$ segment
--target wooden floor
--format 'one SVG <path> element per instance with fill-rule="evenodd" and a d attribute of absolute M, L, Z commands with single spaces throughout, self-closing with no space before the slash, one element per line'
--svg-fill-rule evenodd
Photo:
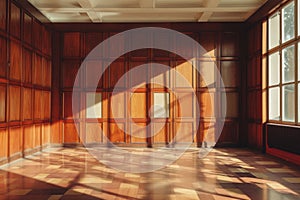
<path fill-rule="evenodd" d="M 202 199 L 206 200 L 231 199 L 269 199 L 273 200 L 282 199 L 300 199 L 300 168 L 269 156 L 245 149 L 214 149 L 206 158 L 200 159 L 196 149 L 190 149 L 178 160 L 172 164 L 160 170 L 151 173 L 135 174 L 121 172 L 108 168 L 97 161 L 83 148 L 50 148 L 41 153 L 19 160 L 7 165 L 0 167 L 0 199 L 48 199 L 52 200 L 59 199 L 174 199 Z"/>

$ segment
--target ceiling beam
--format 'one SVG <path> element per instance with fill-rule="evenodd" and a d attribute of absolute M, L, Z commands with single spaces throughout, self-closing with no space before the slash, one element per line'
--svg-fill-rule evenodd
<path fill-rule="evenodd" d="M 102 19 L 100 15 L 98 15 L 98 13 L 94 11 L 93 10 L 93 6 L 91 2 L 89 1 L 91 0 L 77 0 L 77 1 L 82 8 L 90 9 L 90 11 L 86 12 L 89 17 L 90 18 L 92 22 L 102 22 Z"/>
<path fill-rule="evenodd" d="M 249 12 L 249 10 L 253 10 L 253 11 L 258 7 L 225 7 L 207 8 L 203 7 L 187 8 L 48 8 L 42 7 L 37 9 L 41 10 L 39 11 L 46 12 L 59 12 L 63 13 L 84 12 L 88 12 L 92 11 L 99 12 L 109 12 L 130 13 L 187 13 L 192 12 L 196 13 L 203 12 Z"/>
<path fill-rule="evenodd" d="M 156 0 L 140 0 L 139 3 L 140 7 L 143 8 L 155 8 L 156 6 Z"/>
<path fill-rule="evenodd" d="M 210 8 L 216 8 L 219 4 L 221 0 L 205 0 L 203 4 L 205 6 L 203 7 Z M 198 20 L 198 22 L 207 22 L 214 12 L 212 11 L 206 11 L 202 13 Z"/>

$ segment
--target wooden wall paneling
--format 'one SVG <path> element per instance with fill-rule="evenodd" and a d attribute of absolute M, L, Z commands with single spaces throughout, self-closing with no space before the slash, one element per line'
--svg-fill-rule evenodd
<path fill-rule="evenodd" d="M 124 130 L 126 130 L 125 123 L 109 123 L 109 140 L 114 143 L 125 143 L 126 139 L 125 137 L 125 133 Z"/>
<path fill-rule="evenodd" d="M 32 69 L 33 73 L 33 84 L 40 86 L 42 86 L 43 80 L 43 75 L 42 77 L 43 71 L 42 58 L 43 57 L 36 53 L 34 54 L 34 58 L 33 71 Z"/>
<path fill-rule="evenodd" d="M 199 55 L 202 57 L 208 57 L 215 58 L 217 55 L 217 50 L 216 46 L 217 42 L 217 34 L 214 32 L 203 32 L 199 33 L 199 44 L 203 47 L 205 51 L 203 55 Z"/>
<path fill-rule="evenodd" d="M 44 123 L 46 124 L 42 124 L 42 145 L 46 145 L 50 143 L 50 124 L 48 123 Z"/>
<path fill-rule="evenodd" d="M 42 61 L 43 69 L 42 76 L 43 78 L 42 85 L 49 88 L 51 87 L 51 79 L 52 74 L 51 71 L 52 73 L 51 66 L 51 61 L 45 58 L 43 58 Z"/>
<path fill-rule="evenodd" d="M 202 142 L 205 141 L 209 143 L 216 143 L 218 140 L 215 133 L 216 128 L 216 123 L 212 120 L 200 120 L 200 121 L 197 134 L 199 135 L 195 136 L 194 137 L 194 141 L 198 141 L 197 142 L 199 146 L 202 145 Z"/>
<path fill-rule="evenodd" d="M 121 60 L 117 60 L 112 63 L 111 64 L 109 67 L 109 83 L 110 88 L 114 88 L 118 89 L 125 88 L 126 86 L 126 78 L 121 78 L 123 79 L 119 81 L 120 78 L 125 74 L 126 70 L 125 62 Z M 115 84 L 119 83 L 118 84 L 118 85 Z"/>
<path fill-rule="evenodd" d="M 103 131 L 99 132 L 99 129 L 102 130 L 102 123 L 90 123 L 86 122 L 85 125 L 85 137 L 83 134 L 84 139 L 86 144 L 92 144 L 101 143 L 103 141 L 102 138 L 102 132 Z"/>
<path fill-rule="evenodd" d="M 164 68 L 158 68 L 156 65 L 156 63 L 159 64 L 166 65 L 164 66 L 171 67 L 171 63 L 170 59 L 166 59 L 168 60 L 157 60 L 151 61 L 155 64 L 151 64 L 151 73 L 150 71 L 151 77 L 150 76 L 151 83 L 152 81 L 151 87 L 156 89 L 157 88 L 162 89 L 169 86 L 170 88 L 171 86 L 171 74 L 170 70 L 164 70 Z"/>
<path fill-rule="evenodd" d="M 134 60 L 130 61 L 129 66 L 129 70 L 133 70 L 135 67 L 136 69 L 134 70 L 139 70 L 138 71 L 139 74 L 143 74 L 143 76 L 136 76 L 136 73 L 132 73 L 132 74 L 127 76 L 126 79 L 128 80 L 129 88 L 146 88 L 146 83 L 145 85 L 147 79 L 149 75 L 149 71 L 145 67 L 138 69 L 138 67 L 142 65 L 147 64 L 147 60 L 141 59 L 143 60 Z"/>
<path fill-rule="evenodd" d="M 63 95 L 63 119 L 71 119 L 73 118 L 72 105 L 72 92 L 64 92 Z M 79 93 L 75 93 L 75 94 L 78 99 L 80 98 L 80 94 Z M 76 113 L 74 114 L 76 118 L 79 118 L 79 113 Z M 76 105 L 74 106 L 78 106 L 80 105 Z M 79 103 L 81 102 L 76 102 Z"/>
<path fill-rule="evenodd" d="M 99 80 L 97 87 L 99 88 L 103 88 L 103 82 L 108 79 L 106 79 L 104 78 L 106 74 L 107 73 L 103 73 L 102 77 L 98 77 L 96 71 L 101 70 L 102 72 L 103 68 L 102 63 L 99 59 L 98 61 L 85 61 L 85 86 L 88 88 L 96 87 L 93 84 L 93 80 Z"/>
<path fill-rule="evenodd" d="M 10 44 L 10 65 L 9 69 L 10 79 L 19 81 L 21 80 L 21 76 L 22 56 L 22 51 L 21 44 L 18 42 L 12 41 L 11 39 Z"/>
<path fill-rule="evenodd" d="M 175 127 L 174 140 L 178 143 L 192 142 L 193 140 L 194 134 L 193 136 L 194 131 L 194 127 L 192 122 L 188 122 L 182 121 L 180 122 L 175 122 Z"/>
<path fill-rule="evenodd" d="M 76 128 L 74 123 L 66 123 L 66 121 L 63 125 L 63 130 L 64 138 L 63 142 L 66 143 L 79 143 L 80 139 L 79 141 L 79 136 Z M 79 128 L 79 123 L 78 126 Z"/>
<path fill-rule="evenodd" d="M 44 111 L 42 105 L 43 107 L 43 95 L 42 90 L 34 90 L 34 119 L 37 120 L 41 120 L 43 119 Z"/>
<path fill-rule="evenodd" d="M 35 133 L 34 128 L 33 130 L 34 125 L 27 125 L 23 126 L 23 138 L 24 150 L 28 149 L 32 149 L 34 146 L 34 139 Z"/>
<path fill-rule="evenodd" d="M 5 85 L 0 85 L 0 123 L 2 122 L 6 122 L 6 105 L 7 107 L 6 98 L 7 98 L 6 95 L 6 90 L 7 86 Z"/>
<path fill-rule="evenodd" d="M 41 141 L 42 137 L 41 139 L 42 133 L 42 125 L 40 124 L 35 124 L 34 127 L 34 132 L 33 145 L 34 149 L 36 147 L 40 147 L 41 145 Z"/>
<path fill-rule="evenodd" d="M 75 81 L 76 76 L 80 66 L 80 61 L 64 61 L 62 64 L 62 68 L 63 72 L 62 73 L 63 87 L 66 88 L 73 88 Z M 80 85 L 80 80 L 79 83 L 76 84 L 75 87 L 79 87 Z M 81 77 L 78 78 L 81 80 Z"/>
<path fill-rule="evenodd" d="M 0 37 L 0 76 L 2 77 L 6 77 L 7 67 L 7 40 L 4 38 Z"/>
<path fill-rule="evenodd" d="M 116 58 L 120 56 L 118 54 L 117 56 L 115 49 L 122 50 L 124 50 L 125 46 L 125 38 L 119 37 L 114 40 L 111 40 L 111 43 L 106 47 L 109 49 L 105 49 L 103 50 L 104 54 L 103 56 L 107 57 L 107 56 L 110 58 Z M 109 36 L 112 36 L 116 34 L 115 32 L 111 32 L 113 33 L 109 33 Z M 108 55 L 107 54 L 108 52 Z"/>
<path fill-rule="evenodd" d="M 22 106 L 22 112 L 23 116 L 22 119 L 25 120 L 32 120 L 32 111 L 33 113 L 32 109 L 33 103 L 32 105 L 33 100 L 32 95 L 32 89 L 30 88 L 25 88 L 24 86 L 23 91 L 23 96 L 22 101 L 23 99 Z"/>
<path fill-rule="evenodd" d="M 174 67 L 176 71 L 175 76 L 175 87 L 178 88 L 189 88 L 194 87 L 194 70 L 193 66 L 190 62 L 182 60 L 178 60 L 176 63 L 176 65 Z"/>
<path fill-rule="evenodd" d="M 20 119 L 20 112 L 21 106 L 20 102 L 21 100 L 21 88 L 18 86 L 14 86 L 10 85 L 9 88 L 9 121 L 19 121 Z"/>
<path fill-rule="evenodd" d="M 141 143 L 146 144 L 147 142 L 147 134 L 146 123 L 142 123 L 140 122 L 138 123 L 131 123 L 130 126 L 130 133 L 131 143 Z"/>
<path fill-rule="evenodd" d="M 43 119 L 46 120 L 50 120 L 51 118 L 51 92 L 49 91 L 43 91 L 43 107 L 44 111 L 43 112 L 44 114 Z"/>
<path fill-rule="evenodd" d="M 81 50 L 80 41 L 80 33 L 76 32 L 71 32 L 69 33 L 64 33 L 63 35 L 64 39 L 63 44 L 63 56 L 66 57 L 80 57 L 80 48 Z"/>
<path fill-rule="evenodd" d="M 88 55 L 97 45 L 101 43 L 103 39 L 102 34 L 101 32 L 88 32 L 84 34 L 84 56 Z M 98 57 L 101 57 L 101 53 L 99 50 L 99 54 L 96 54 L 100 56 Z"/>
<path fill-rule="evenodd" d="M 31 45 L 32 43 L 32 17 L 27 14 L 24 11 L 23 16 L 24 16 L 23 21 L 24 19 L 23 24 L 23 40 L 27 43 Z"/>
<path fill-rule="evenodd" d="M 152 123 L 153 125 L 151 127 L 151 132 L 152 140 L 154 144 L 159 144 L 161 143 L 168 144 L 170 140 L 170 123 L 168 122 L 164 123 L 160 122 L 155 122 L 157 123 Z"/>
<path fill-rule="evenodd" d="M 239 44 L 238 42 L 239 36 L 237 32 L 226 32 L 222 34 L 221 39 L 221 56 L 224 57 L 232 57 L 239 56 L 240 54 Z"/>
<path fill-rule="evenodd" d="M 175 46 L 172 46 L 176 43 L 173 43 L 174 38 L 172 36 L 171 38 L 169 34 L 161 33 L 159 33 L 159 34 L 159 38 L 163 39 L 159 42 L 163 41 L 163 44 L 160 44 L 165 46 L 163 47 L 169 47 L 169 49 L 171 49 Z M 172 52 L 170 52 L 158 49 L 152 49 L 152 52 L 153 58 L 166 58 L 170 57 Z M 154 40 L 154 43 L 158 42 Z M 158 34 L 158 33 L 154 33 L 154 34 Z"/>
<path fill-rule="evenodd" d="M 177 92 L 175 95 L 176 101 L 175 106 L 176 104 L 175 110 L 176 114 L 176 118 L 187 118 L 192 119 L 194 116 L 194 101 L 193 92 Z"/>
<path fill-rule="evenodd" d="M 124 91 L 115 91 L 115 92 L 113 95 L 111 92 L 109 99 L 109 109 L 108 107 L 109 114 L 108 118 L 118 119 L 122 119 L 126 120 L 126 113 L 127 107 L 126 96 L 126 92 Z"/>
<path fill-rule="evenodd" d="M 202 92 L 197 92 L 198 102 L 199 107 L 200 111 L 200 117 L 203 118 L 212 118 L 216 117 L 214 109 L 215 109 L 215 92 L 211 91 L 200 91 Z"/>
<path fill-rule="evenodd" d="M 22 65 L 23 83 L 31 84 L 32 82 L 32 52 L 29 50 L 25 48 L 23 48 L 22 55 L 23 59 L 22 61 Z"/>
<path fill-rule="evenodd" d="M 238 144 L 238 132 L 239 127 L 237 122 L 231 121 L 230 122 L 226 122 L 225 121 L 224 126 L 219 139 L 218 144 L 224 145 L 229 144 L 230 146 L 230 144 L 234 145 Z"/>
<path fill-rule="evenodd" d="M 36 20 L 33 20 L 33 28 L 32 32 L 33 34 L 32 39 L 33 37 L 33 42 L 34 46 L 36 49 L 37 50 L 41 51 L 42 49 L 42 47 L 44 43 L 43 41 L 44 41 L 42 37 L 42 27 L 40 23 Z"/>
<path fill-rule="evenodd" d="M 197 84 L 198 88 L 207 88 L 205 87 L 214 88 L 216 87 L 216 80 L 215 73 L 216 73 L 214 69 L 217 67 L 216 63 L 212 61 L 200 61 L 198 62 L 197 63 L 198 67 L 197 67 L 200 72 L 199 74 L 197 71 Z"/>
<path fill-rule="evenodd" d="M 224 84 L 225 87 L 239 87 L 240 85 L 240 80 L 241 78 L 240 73 L 239 62 L 235 61 L 221 61 L 221 74 Z"/>
<path fill-rule="evenodd" d="M 0 11 L 1 9 L 0 16 L 0 30 L 1 28 L 4 32 L 6 30 L 6 26 L 7 20 L 6 22 L 7 7 L 7 3 L 6 5 L 7 1 L 5 0 L 1 0 L 0 3 Z"/>
<path fill-rule="evenodd" d="M 143 119 L 147 118 L 147 110 L 148 112 L 147 105 L 147 95 L 146 93 L 142 93 L 134 92 L 136 93 L 131 93 L 130 104 L 130 110 L 131 118 L 136 118 Z"/>
<path fill-rule="evenodd" d="M 18 38 L 20 38 L 21 18 L 20 8 L 15 5 L 14 3 L 10 3 L 10 34 Z"/>
<path fill-rule="evenodd" d="M 176 38 L 176 36 L 175 34 L 174 41 L 175 47 L 178 53 L 180 54 L 177 56 L 181 56 L 188 59 L 193 59 L 193 55 L 195 51 L 195 46 L 186 48 L 188 47 L 187 46 L 181 38 L 181 36 L 177 36 L 180 38 Z M 196 40 L 197 42 L 197 34 L 192 32 L 184 32 L 184 34 L 191 38 Z"/>
<path fill-rule="evenodd" d="M 7 158 L 8 156 L 8 132 L 6 128 L 2 129 L 0 129 L 0 160 L 1 162 L 2 158 Z"/>
<path fill-rule="evenodd" d="M 16 154 L 16 153 L 20 153 L 22 150 L 22 128 L 20 127 L 10 127 L 9 130 L 9 156 L 12 156 Z"/>
<path fill-rule="evenodd" d="M 42 28 L 43 41 L 42 52 L 47 55 L 50 56 L 51 54 L 51 41 L 52 37 L 51 36 L 51 32 L 46 29 L 44 25 Z"/>
<path fill-rule="evenodd" d="M 222 102 L 226 101 L 226 105 L 223 103 L 222 106 L 222 117 L 231 118 L 238 118 L 239 116 L 239 93 L 235 92 L 223 92 L 222 95 Z"/>

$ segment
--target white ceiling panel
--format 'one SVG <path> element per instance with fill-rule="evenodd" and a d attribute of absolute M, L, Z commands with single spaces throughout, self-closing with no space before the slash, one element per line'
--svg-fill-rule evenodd
<path fill-rule="evenodd" d="M 267 1 L 265 0 L 191 0 L 109 0 L 50 0 L 29 0 L 30 3 L 38 9 L 52 22 L 64 22 L 68 23 L 75 22 L 198 22 L 207 22 L 211 21 L 215 22 L 219 21 L 236 22 L 244 21 L 256 11 L 261 6 Z"/>

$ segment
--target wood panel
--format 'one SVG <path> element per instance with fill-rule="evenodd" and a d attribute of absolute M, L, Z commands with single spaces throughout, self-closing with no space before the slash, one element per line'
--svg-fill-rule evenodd
<path fill-rule="evenodd" d="M 145 128 L 146 124 L 144 123 L 134 123 L 134 124 L 132 123 L 130 127 L 130 133 L 131 143 L 142 143 L 146 144 L 147 140 L 147 130 Z"/>
<path fill-rule="evenodd" d="M 6 87 L 7 89 L 6 85 L 0 85 L 0 122 L 5 122 L 6 120 Z"/>
<path fill-rule="evenodd" d="M 178 88 L 189 88 L 193 87 L 193 70 L 193 66 L 190 62 L 184 61 L 177 61 L 176 64 L 175 69 L 177 73 L 176 72 L 175 79 L 175 87 Z"/>
<path fill-rule="evenodd" d="M 47 55 L 50 56 L 51 56 L 52 46 L 51 48 L 52 36 L 51 32 L 46 29 L 44 25 L 42 28 L 43 41 L 42 52 Z"/>
<path fill-rule="evenodd" d="M 170 140 L 170 134 L 171 136 L 170 129 L 170 123 L 163 123 L 155 122 L 157 123 L 153 123 L 153 125 L 151 127 L 151 133 L 152 139 L 154 144 L 165 143 L 165 144 L 169 142 Z"/>
<path fill-rule="evenodd" d="M 24 150 L 28 149 L 32 149 L 34 147 L 33 142 L 34 144 L 34 139 L 35 133 L 32 125 L 27 125 L 23 127 L 23 133 L 24 139 L 23 137 L 24 143 L 23 141 L 24 145 Z"/>
<path fill-rule="evenodd" d="M 9 128 L 9 152 L 10 156 L 11 156 L 17 153 L 22 151 L 22 128 L 20 127 L 16 127 L 12 128 L 13 127 Z M 12 138 L 14 139 L 11 139 Z"/>
<path fill-rule="evenodd" d="M 147 94 L 145 93 L 132 93 L 131 96 L 130 101 L 132 102 L 130 103 L 131 109 L 130 107 L 131 113 L 131 117 L 134 118 L 146 118 L 147 116 L 147 103 L 146 105 L 147 99 Z"/>
<path fill-rule="evenodd" d="M 33 144 L 34 149 L 35 147 L 39 147 L 41 146 L 42 126 L 41 124 L 35 124 L 34 127 L 34 131 Z"/>
<path fill-rule="evenodd" d="M 27 48 L 23 48 L 22 54 L 23 58 L 22 66 L 23 82 L 26 83 L 30 83 L 28 84 L 32 83 L 32 53 L 31 51 L 26 49 Z"/>
<path fill-rule="evenodd" d="M 50 132 L 51 128 L 50 130 L 51 125 L 48 123 L 47 124 L 43 124 L 42 127 L 42 145 L 46 145 L 50 143 Z"/>
<path fill-rule="evenodd" d="M 30 88 L 23 88 L 23 100 L 22 107 L 23 107 L 22 111 L 23 115 L 23 120 L 31 120 L 32 118 L 32 100 L 33 102 L 32 93 L 32 89 Z"/>
<path fill-rule="evenodd" d="M 40 23 L 36 20 L 33 20 L 33 36 L 31 37 L 35 38 L 33 40 L 34 47 L 37 48 L 35 49 L 41 51 L 44 41 L 42 37 L 42 27 Z"/>
<path fill-rule="evenodd" d="M 109 123 L 109 140 L 114 143 L 125 143 L 125 132 L 122 130 L 125 130 L 125 124 L 123 123 Z"/>
<path fill-rule="evenodd" d="M 10 66 L 9 70 L 10 78 L 13 80 L 21 80 L 21 72 L 22 60 L 21 51 L 22 51 L 20 43 L 12 41 L 10 41 Z"/>
<path fill-rule="evenodd" d="M 43 58 L 42 61 L 43 68 L 43 72 L 42 76 L 43 78 L 42 85 L 46 87 L 51 87 L 52 70 L 51 67 L 51 61 L 45 58 Z"/>
<path fill-rule="evenodd" d="M 200 72 L 201 73 L 197 73 L 198 77 L 197 86 L 200 88 L 204 88 L 208 87 L 211 88 L 215 88 L 216 86 L 216 80 L 215 73 L 216 66 L 215 62 L 207 61 L 200 61 L 198 64 L 198 69 Z"/>
<path fill-rule="evenodd" d="M 103 86 L 104 75 L 102 75 L 102 79 L 100 76 L 99 78 L 97 73 L 94 72 L 101 71 L 102 73 L 102 62 L 100 61 L 85 61 L 85 85 L 87 88 L 91 88 L 95 87 L 94 82 L 94 80 L 99 80 L 98 83 L 97 87 L 102 88 Z M 67 68 L 66 70 L 68 70 Z"/>
<path fill-rule="evenodd" d="M 25 13 L 24 12 L 23 31 L 23 40 L 29 44 L 33 43 L 32 42 L 32 17 L 28 15 Z"/>
<path fill-rule="evenodd" d="M 240 71 L 238 62 L 234 61 L 222 61 L 221 64 L 221 74 L 224 84 L 225 87 L 239 87 L 240 85 L 240 80 L 241 76 L 240 75 Z"/>
<path fill-rule="evenodd" d="M 71 119 L 73 118 L 72 105 L 72 92 L 64 92 L 63 95 L 63 118 L 66 119 Z M 79 113 L 74 113 L 74 116 L 77 118 L 79 118 Z M 80 97 L 79 93 L 75 93 L 75 94 L 78 100 Z M 75 105 L 76 107 L 79 105 Z M 75 102 L 79 103 L 78 101 Z"/>
<path fill-rule="evenodd" d="M 126 77 L 129 83 L 129 88 L 146 88 L 146 81 L 149 75 L 148 71 L 146 67 L 140 68 L 138 70 L 138 67 L 147 63 L 146 61 L 131 61 L 129 65 L 130 70 L 134 70 L 131 74 Z M 136 74 L 143 74 L 143 76 L 140 76 Z"/>
<path fill-rule="evenodd" d="M 44 111 L 42 105 L 43 107 L 43 94 L 42 90 L 34 90 L 34 119 L 37 120 L 41 120 L 43 117 Z"/>
<path fill-rule="evenodd" d="M 197 94 L 199 100 L 198 103 L 199 103 L 200 115 L 201 118 L 212 118 L 216 116 L 215 113 L 215 92 L 212 92 L 207 91 L 203 92 L 198 92 L 198 96 Z"/>
<path fill-rule="evenodd" d="M 21 92 L 20 94 L 21 88 L 17 86 L 9 86 L 9 121 L 19 121 L 20 119 L 20 110 Z"/>
<path fill-rule="evenodd" d="M 216 57 L 217 53 L 217 46 L 216 48 L 217 42 L 217 34 L 214 32 L 202 32 L 200 33 L 199 34 L 199 44 L 203 47 L 205 51 L 203 55 L 199 55 L 202 57 L 212 57 L 212 58 Z"/>
<path fill-rule="evenodd" d="M 151 87 L 154 88 L 158 88 L 162 89 L 166 87 L 171 87 L 171 73 L 168 69 L 167 71 L 163 68 L 161 68 L 157 66 L 154 65 L 156 64 L 151 64 L 151 76 L 150 78 L 152 85 Z M 167 66 L 165 67 L 170 67 L 170 60 L 166 60 L 168 61 L 155 61 L 155 63 L 161 64 Z"/>
<path fill-rule="evenodd" d="M 222 102 L 225 102 L 226 100 L 226 105 L 224 104 L 222 104 L 222 115 L 223 117 L 232 118 L 237 118 L 239 115 L 239 97 L 238 93 L 234 92 L 229 92 L 225 93 L 222 93 Z"/>
<path fill-rule="evenodd" d="M 125 119 L 126 115 L 127 106 L 126 101 L 126 92 L 115 92 L 115 93 L 110 95 L 110 106 L 108 110 L 109 110 L 109 118 L 112 118 L 117 119 L 115 118 L 121 119 Z"/>
<path fill-rule="evenodd" d="M 45 120 L 49 120 L 51 117 L 51 92 L 49 91 L 43 91 L 43 98 L 42 96 L 43 100 L 43 112 L 44 114 L 43 119 Z"/>
<path fill-rule="evenodd" d="M 0 11 L 1 9 L 0 16 L 0 29 L 5 30 L 6 30 L 6 13 L 7 15 L 6 2 L 8 1 L 4 0 L 1 0 L 0 3 Z"/>
<path fill-rule="evenodd" d="M 176 117 L 179 118 L 193 118 L 194 114 L 194 102 L 193 93 L 191 92 L 178 92 L 175 94 L 176 102 L 176 108 L 175 106 L 176 113 Z"/>
<path fill-rule="evenodd" d="M 80 66 L 80 62 L 78 61 L 64 61 L 62 65 L 63 71 L 62 73 L 63 85 L 64 88 L 73 88 L 73 86 L 78 87 L 80 86 L 80 80 L 75 86 L 74 84 L 76 76 Z M 81 76 L 80 79 L 81 81 Z"/>
<path fill-rule="evenodd" d="M 86 55 L 92 51 L 90 50 L 93 50 L 96 46 L 102 42 L 102 33 L 100 32 L 89 32 L 84 34 L 84 47 L 85 55 Z M 100 53 L 101 55 L 100 51 L 98 55 L 97 53 L 97 55 L 101 56 Z"/>
<path fill-rule="evenodd" d="M 6 77 L 7 67 L 7 42 L 5 38 L 0 37 L 0 76 L 2 77 Z"/>
<path fill-rule="evenodd" d="M 120 78 L 122 77 L 126 70 L 125 63 L 124 61 L 114 61 L 109 67 L 109 78 L 110 88 L 117 88 L 115 89 L 121 88 L 125 88 L 126 84 L 126 78 L 121 78 L 123 79 L 119 81 Z M 118 85 L 115 84 L 119 83 L 118 84 Z"/>
<path fill-rule="evenodd" d="M 43 85 L 43 80 L 44 82 L 43 77 L 44 79 L 43 75 L 42 77 L 43 71 L 42 56 L 38 54 L 34 54 L 34 60 L 33 71 L 32 69 L 33 73 L 33 84 L 41 86 Z"/>
<path fill-rule="evenodd" d="M 172 138 L 173 142 L 174 140 L 178 143 L 185 143 L 185 142 L 189 143 L 193 142 L 193 130 L 194 132 L 193 123 L 191 122 L 176 122 L 175 125 L 175 131 L 174 136 L 176 137 Z"/>
<path fill-rule="evenodd" d="M 4 158 L 8 157 L 8 136 L 7 129 L 0 129 L 0 158 Z"/>
<path fill-rule="evenodd" d="M 235 122 L 225 122 L 224 125 L 223 129 L 220 136 L 219 141 L 218 143 L 225 144 L 237 144 L 238 142 L 238 129 L 239 127 L 237 123 Z"/>
<path fill-rule="evenodd" d="M 15 5 L 16 4 L 11 3 L 10 10 L 10 34 L 11 34 L 16 37 L 20 38 L 20 29 L 21 25 L 20 23 L 21 17 L 20 12 L 20 8 Z"/>
<path fill-rule="evenodd" d="M 102 130 L 102 124 L 100 123 L 86 123 L 85 126 L 85 142 L 86 144 L 101 143 L 102 141 L 102 132 L 99 132 L 99 130 Z"/>
<path fill-rule="evenodd" d="M 63 56 L 66 57 L 79 57 L 80 55 L 80 33 L 74 32 L 70 32 L 72 33 L 64 33 L 63 53 Z"/>
<path fill-rule="evenodd" d="M 74 123 L 64 123 L 63 130 L 64 135 L 64 139 L 63 142 L 66 143 L 77 143 L 81 140 L 79 140 L 79 136 L 76 128 Z M 78 126 L 79 128 L 79 125 Z"/>
<path fill-rule="evenodd" d="M 238 45 L 239 45 L 238 41 L 239 37 L 238 33 L 234 32 L 227 32 L 222 34 L 221 45 L 221 56 L 224 57 L 230 57 L 239 56 L 239 49 L 240 49 Z"/>

